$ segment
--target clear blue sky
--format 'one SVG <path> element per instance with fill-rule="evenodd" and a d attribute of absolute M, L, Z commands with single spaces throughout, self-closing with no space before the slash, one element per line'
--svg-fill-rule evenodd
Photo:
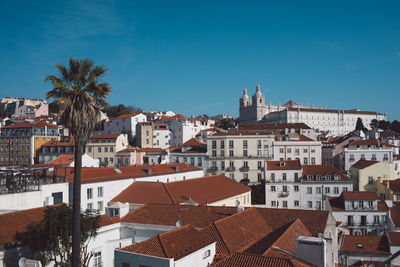
<path fill-rule="evenodd" d="M 69 56 L 80 58 L 90 57 L 97 63 L 105 66 L 110 70 L 103 80 L 111 83 L 113 91 L 108 99 L 111 104 L 122 104 L 138 106 L 146 110 L 172 110 L 188 115 L 228 113 L 234 116 L 238 115 L 238 101 L 245 86 L 252 95 L 258 82 L 267 98 L 265 102 L 284 103 L 289 99 L 302 104 L 325 105 L 329 108 L 349 109 L 356 108 L 388 113 L 388 120 L 400 119 L 399 97 L 400 89 L 400 1 L 225 1 L 209 0 L 155 1 L 151 0 L 133 1 L 1 1 L 0 8 L 0 96 L 13 96 L 43 98 L 52 85 L 43 82 L 45 75 L 56 73 L 54 62 L 66 63 Z"/>

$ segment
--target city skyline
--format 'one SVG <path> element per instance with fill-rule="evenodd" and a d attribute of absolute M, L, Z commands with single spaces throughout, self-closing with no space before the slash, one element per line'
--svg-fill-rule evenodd
<path fill-rule="evenodd" d="M 192 115 L 225 113 L 237 117 L 240 98 L 245 87 L 252 96 L 258 83 L 266 97 L 266 103 L 283 104 L 289 100 L 302 104 L 325 106 L 334 109 L 358 109 L 386 113 L 389 120 L 399 120 L 400 116 L 395 95 L 400 84 L 398 77 L 400 66 L 400 20 L 397 15 L 399 4 L 394 1 L 377 6 L 377 1 L 355 1 L 350 3 L 343 1 L 310 1 L 306 3 L 289 2 L 284 5 L 274 3 L 254 2 L 250 5 L 243 2 L 181 1 L 164 2 L 156 1 L 125 3 L 117 1 L 101 1 L 96 4 L 73 2 L 40 2 L 19 1 L 14 3 L 3 3 L 1 10 L 0 47 L 1 59 L 0 70 L 0 85 L 2 96 L 43 98 L 52 85 L 44 83 L 44 76 L 56 73 L 54 62 L 66 63 L 69 55 L 75 58 L 91 58 L 98 64 L 106 66 L 109 70 L 104 80 L 111 84 L 113 92 L 108 99 L 111 105 L 119 104 L 132 105 L 148 110 L 173 110 L 187 116 Z"/>

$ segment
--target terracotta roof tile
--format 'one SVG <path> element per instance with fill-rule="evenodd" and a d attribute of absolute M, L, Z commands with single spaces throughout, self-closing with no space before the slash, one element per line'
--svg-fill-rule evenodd
<path fill-rule="evenodd" d="M 400 179 L 395 179 L 397 180 L 390 180 L 389 183 L 389 189 L 392 191 L 398 193 L 396 192 L 400 192 Z"/>
<path fill-rule="evenodd" d="M 118 138 L 118 136 L 122 135 L 119 133 L 115 134 L 109 133 L 111 134 L 94 134 L 90 136 L 90 139 L 114 139 Z"/>
<path fill-rule="evenodd" d="M 155 183 L 149 182 L 135 182 L 124 190 L 118 195 L 109 202 L 116 202 L 138 204 L 174 204 L 163 183 L 153 182 Z"/>
<path fill-rule="evenodd" d="M 272 161 L 268 160 L 267 163 L 266 169 L 269 170 L 301 170 L 301 166 L 299 161 L 297 160 L 290 160 L 276 161 Z"/>
<path fill-rule="evenodd" d="M 134 112 L 136 113 L 125 114 L 118 116 L 112 119 L 112 120 L 117 119 L 129 118 L 134 117 L 140 114 L 144 114 L 141 112 Z"/>
<path fill-rule="evenodd" d="M 257 210 L 265 220 L 270 227 L 274 230 L 278 229 L 287 224 L 299 218 L 302 222 L 307 228 L 313 236 L 317 237 L 319 233 L 323 233 L 324 232 L 327 221 L 329 215 L 329 211 L 300 210 L 296 209 L 289 209 L 281 210 L 283 209 L 263 208 L 257 208 Z"/>
<path fill-rule="evenodd" d="M 115 217 L 111 218 L 106 214 L 102 214 L 104 215 L 100 215 L 100 217 L 99 226 L 102 227 L 112 224 L 120 222 L 120 218 L 119 217 Z"/>
<path fill-rule="evenodd" d="M 130 212 L 121 219 L 124 222 L 146 224 L 175 226 L 177 221 L 179 220 L 184 224 L 182 225 L 190 224 L 195 227 L 200 228 L 204 228 L 210 224 L 218 220 L 232 215 L 237 213 L 237 207 L 205 206 L 172 205 L 164 204 L 147 204 Z"/>
<path fill-rule="evenodd" d="M 181 146 L 201 146 L 205 144 L 203 143 L 197 139 L 196 138 L 192 138 L 182 144 Z"/>
<path fill-rule="evenodd" d="M 0 215 L 0 244 L 6 244 L 15 241 L 15 236 L 17 232 L 24 232 L 27 230 L 27 226 L 32 223 L 40 222 L 43 218 L 47 207 L 36 208 L 30 209 L 14 212 L 3 214 Z"/>
<path fill-rule="evenodd" d="M 358 146 L 366 146 L 371 147 L 369 146 L 374 146 L 378 147 L 378 140 L 374 139 L 369 139 L 371 140 L 355 140 L 348 145 L 349 147 Z M 385 147 L 383 146 L 390 147 L 397 147 L 383 142 L 380 142 L 380 147 Z"/>
<path fill-rule="evenodd" d="M 391 255 L 390 251 L 390 247 L 386 236 L 364 236 L 344 235 L 342 243 L 340 250 L 343 252 L 360 253 L 365 255 L 365 253 L 370 253 L 387 255 Z"/>
<path fill-rule="evenodd" d="M 331 165 L 303 165 L 302 168 L 303 168 L 302 177 L 304 182 L 322 182 L 320 181 L 315 178 L 319 175 L 331 175 L 331 180 L 325 180 L 326 183 L 328 181 L 333 182 L 337 181 L 340 182 L 347 181 L 351 182 L 351 179 L 344 173 L 333 166 Z M 313 180 L 308 180 L 306 176 L 313 175 Z M 334 176 L 338 175 L 340 180 L 336 180 L 335 181 Z"/>
<path fill-rule="evenodd" d="M 19 122 L 14 124 L 2 127 L 3 128 L 29 128 L 33 127 L 42 128 L 46 127 L 49 128 L 59 128 L 59 126 L 51 124 L 45 123 L 46 122 L 31 123 L 24 121 L 23 122 Z"/>
<path fill-rule="evenodd" d="M 343 198 L 346 200 L 376 200 L 380 199 L 374 191 L 344 191 L 346 192 L 342 192 Z"/>
<path fill-rule="evenodd" d="M 53 141 L 49 141 L 43 144 L 42 147 L 65 147 L 65 146 L 69 147 L 73 147 L 75 144 L 75 142 L 74 141 L 70 142 L 66 142 L 62 141 L 52 140 Z"/>
<path fill-rule="evenodd" d="M 253 266 L 262 267 L 290 267 L 294 266 L 292 262 L 288 259 L 284 259 L 271 257 L 241 253 L 234 253 L 227 258 L 226 258 L 210 266 L 213 267 L 230 267 L 234 266 L 239 267 L 255 267 Z"/>
<path fill-rule="evenodd" d="M 178 260 L 192 253 L 213 243 L 213 242 L 206 233 L 197 230 L 190 225 L 185 225 L 185 226 L 166 232 L 142 242 L 126 247 L 120 250 L 164 258 L 173 258 L 174 260 Z"/>
<path fill-rule="evenodd" d="M 168 164 L 148 165 L 126 166 L 122 166 L 118 168 L 112 168 L 114 167 L 106 168 L 82 168 L 82 183 L 92 183 L 99 182 L 120 180 L 125 179 L 129 179 L 153 176 L 187 172 L 194 171 L 200 171 L 201 169 L 197 167 L 183 163 L 172 163 Z M 56 169 L 56 176 L 64 177 L 66 172 L 67 176 L 67 180 L 69 183 L 73 183 L 74 176 L 73 173 L 73 168 L 67 167 L 67 169 L 61 168 Z M 150 175 L 147 173 L 147 169 L 151 169 L 152 173 Z M 178 170 L 174 169 L 178 166 Z"/>
<path fill-rule="evenodd" d="M 344 211 L 345 209 L 345 200 L 351 201 L 366 200 L 378 200 L 378 210 L 381 211 L 387 211 L 388 207 L 384 200 L 380 197 L 377 196 L 375 192 L 369 191 L 345 191 L 347 192 L 342 192 L 341 196 L 337 197 L 333 197 L 329 198 L 329 202 L 331 207 L 333 211 Z M 363 210 L 357 210 L 353 210 L 356 211 L 363 212 Z"/>
<path fill-rule="evenodd" d="M 245 130 L 249 131 L 254 130 L 274 130 L 295 129 L 311 129 L 309 126 L 304 123 L 260 123 L 256 124 L 239 124 L 238 126 L 238 130 Z"/>
<path fill-rule="evenodd" d="M 363 160 L 361 159 L 355 163 L 350 167 L 352 168 L 363 169 L 371 166 L 377 163 L 379 163 L 379 161 L 375 161 Z"/>
<path fill-rule="evenodd" d="M 229 132 L 217 132 L 210 135 L 213 136 L 238 136 L 245 135 L 243 136 L 257 135 L 261 135 L 259 136 L 266 135 L 270 135 L 273 133 L 270 131 L 256 131 L 258 132 L 252 131 L 231 131 Z"/>
<path fill-rule="evenodd" d="M 393 205 L 390 209 L 390 216 L 395 227 L 400 227 L 400 201 L 395 201 L 394 200 Z"/>
<path fill-rule="evenodd" d="M 74 155 L 70 154 L 65 154 L 63 155 L 62 155 L 52 161 L 47 164 L 52 165 L 58 165 L 56 166 L 63 165 L 69 165 L 75 161 L 75 159 Z"/>
<path fill-rule="evenodd" d="M 390 245 L 399 246 L 400 246 L 400 232 L 387 232 L 390 244 Z"/>

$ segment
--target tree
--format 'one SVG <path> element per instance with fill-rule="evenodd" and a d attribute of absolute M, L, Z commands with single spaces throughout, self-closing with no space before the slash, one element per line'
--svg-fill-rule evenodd
<path fill-rule="evenodd" d="M 71 242 L 72 234 L 72 208 L 64 204 L 58 206 L 48 207 L 45 211 L 44 218 L 39 222 L 29 224 L 26 232 L 16 234 L 17 240 L 23 244 L 28 246 L 33 254 L 37 255 L 37 259 L 41 261 L 43 266 L 50 262 L 54 262 L 55 266 L 68 266 L 72 258 Z M 90 259 L 94 256 L 93 252 L 88 252 L 87 247 L 89 242 L 92 238 L 96 237 L 99 226 L 100 216 L 95 212 L 88 210 L 80 213 L 80 249 L 81 261 L 80 266 L 88 266 Z"/>
<path fill-rule="evenodd" d="M 395 120 L 391 123 L 391 127 L 390 127 L 392 131 L 396 133 L 400 133 L 400 122 L 396 120 Z"/>
<path fill-rule="evenodd" d="M 359 116 L 357 119 L 356 126 L 355 130 L 357 131 L 361 131 L 364 130 L 365 127 L 364 126 L 361 118 Z"/>
<path fill-rule="evenodd" d="M 378 120 L 374 119 L 373 119 L 370 124 L 370 126 L 374 131 L 378 129 L 379 125 Z"/>
<path fill-rule="evenodd" d="M 220 120 L 215 123 L 215 126 L 222 129 L 228 130 L 232 128 L 235 128 L 235 125 L 232 119 L 228 118 L 223 118 L 225 119 Z"/>
<path fill-rule="evenodd" d="M 108 117 L 112 118 L 117 117 L 121 115 L 128 114 L 136 112 L 141 112 L 143 111 L 141 108 L 133 106 L 126 106 L 122 104 L 118 104 L 120 105 L 112 106 L 107 106 L 102 109 L 102 111 L 106 113 Z"/>
<path fill-rule="evenodd" d="M 102 66 L 94 66 L 94 62 L 89 59 L 77 59 L 69 58 L 69 67 L 56 63 L 55 65 L 58 71 L 58 76 L 50 75 L 45 78 L 45 81 L 50 81 L 54 88 L 46 94 L 47 99 L 54 99 L 55 105 L 59 107 L 58 116 L 61 123 L 68 128 L 75 140 L 75 154 L 74 177 L 73 189 L 72 248 L 72 267 L 78 267 L 80 262 L 80 207 L 81 185 L 82 150 L 87 143 L 91 133 L 99 120 L 101 108 L 107 104 L 105 98 L 111 93 L 110 84 L 100 82 L 100 78 L 108 70 Z"/>

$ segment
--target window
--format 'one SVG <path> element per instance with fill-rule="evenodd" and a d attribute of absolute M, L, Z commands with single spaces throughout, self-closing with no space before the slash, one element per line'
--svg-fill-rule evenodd
<path fill-rule="evenodd" d="M 94 267 L 102 267 L 101 256 L 101 252 L 95 252 L 94 255 Z"/>
<path fill-rule="evenodd" d="M 234 148 L 234 144 L 233 140 L 229 140 L 229 147 L 230 149 Z"/>
<path fill-rule="evenodd" d="M 315 159 L 313 156 L 311 159 L 311 164 L 314 165 L 316 164 Z"/>
<path fill-rule="evenodd" d="M 258 173 L 258 182 L 261 182 L 262 180 L 262 173 Z"/>
<path fill-rule="evenodd" d="M 317 187 L 316 190 L 316 194 L 321 194 L 322 192 L 321 187 Z"/>
<path fill-rule="evenodd" d="M 289 191 L 288 190 L 287 186 L 285 185 L 282 186 L 282 191 L 285 192 Z"/>
<path fill-rule="evenodd" d="M 363 208 L 363 201 L 359 201 L 358 207 L 361 208 Z"/>
<path fill-rule="evenodd" d="M 287 148 L 287 153 L 291 153 L 291 148 Z"/>
<path fill-rule="evenodd" d="M 312 201 L 307 201 L 307 207 L 310 209 L 312 209 Z"/>
<path fill-rule="evenodd" d="M 361 159 L 365 160 L 365 154 L 361 154 Z"/>
<path fill-rule="evenodd" d="M 230 179 L 234 180 L 234 174 L 232 173 L 230 173 L 229 176 Z"/>
<path fill-rule="evenodd" d="M 334 187 L 334 194 L 339 194 L 339 188 L 338 187 Z"/>
<path fill-rule="evenodd" d="M 111 156 L 109 159 L 110 163 L 113 163 L 113 158 Z"/>
<path fill-rule="evenodd" d="M 190 164 L 192 165 L 196 164 L 195 163 L 194 157 L 191 157 L 190 160 Z"/>
<path fill-rule="evenodd" d="M 272 207 L 276 207 L 276 201 L 271 201 L 271 205 Z"/>
<path fill-rule="evenodd" d="M 379 224 L 380 222 L 379 217 L 380 216 L 376 215 L 374 217 L 374 224 Z"/>
<path fill-rule="evenodd" d="M 325 194 L 330 194 L 330 187 L 325 187 Z"/>
<path fill-rule="evenodd" d="M 221 170 L 225 170 L 225 162 L 223 161 L 221 161 Z M 193 165 L 193 164 L 192 163 L 192 165 Z"/>
<path fill-rule="evenodd" d="M 286 173 L 283 173 L 282 176 L 283 181 L 286 181 L 287 179 Z"/>
<path fill-rule="evenodd" d="M 295 182 L 299 180 L 298 177 L 298 173 L 294 173 L 294 176 Z"/>
<path fill-rule="evenodd" d="M 87 199 L 92 199 L 93 195 L 92 190 L 92 188 L 88 188 L 87 191 Z"/>
<path fill-rule="evenodd" d="M 233 150 L 229 150 L 229 157 L 234 157 L 234 151 Z"/>
<path fill-rule="evenodd" d="M 261 148 L 262 146 L 262 141 L 261 140 L 257 140 L 257 148 Z"/>
<path fill-rule="evenodd" d="M 93 204 L 91 203 L 87 203 L 87 208 L 88 210 L 92 210 L 93 208 Z"/>
<path fill-rule="evenodd" d="M 303 149 L 304 153 L 307 153 L 309 151 L 307 150 L 309 149 L 305 148 Z"/>
<path fill-rule="evenodd" d="M 275 186 L 271 186 L 271 192 L 275 192 L 276 191 L 276 187 Z"/>
<path fill-rule="evenodd" d="M 210 250 L 206 250 L 203 254 L 203 259 L 204 259 L 210 256 L 211 253 Z"/>
<path fill-rule="evenodd" d="M 103 187 L 99 187 L 97 188 L 98 190 L 98 197 L 103 197 Z"/>
<path fill-rule="evenodd" d="M 308 164 L 308 158 L 305 157 L 303 160 L 305 166 L 306 165 Z"/>
<path fill-rule="evenodd" d="M 344 192 L 349 190 L 348 189 L 347 187 L 343 187 L 343 190 Z"/>
<path fill-rule="evenodd" d="M 104 147 L 104 152 L 108 152 L 108 147 Z"/>
<path fill-rule="evenodd" d="M 299 148 L 295 148 L 295 154 L 298 155 L 299 155 Z"/>
<path fill-rule="evenodd" d="M 247 150 L 243 150 L 243 157 L 247 157 L 248 155 L 247 151 L 248 152 Z"/>
<path fill-rule="evenodd" d="M 98 152 L 101 153 L 101 147 L 98 147 Z"/>
<path fill-rule="evenodd" d="M 274 182 L 275 182 L 275 174 L 273 173 L 271 173 L 271 181 Z"/>
<path fill-rule="evenodd" d="M 212 157 L 216 157 L 217 155 L 217 154 L 216 150 L 212 150 Z"/>
<path fill-rule="evenodd" d="M 374 181 L 373 176 L 369 176 L 368 179 L 368 184 L 373 184 Z"/>
<path fill-rule="evenodd" d="M 317 210 L 321 210 L 322 209 L 321 202 L 322 201 L 317 201 L 316 204 L 316 208 Z"/>
<path fill-rule="evenodd" d="M 113 147 L 110 147 L 110 152 L 113 152 L 114 148 L 113 150 Z"/>
<path fill-rule="evenodd" d="M 294 201 L 294 206 L 297 207 L 299 207 L 299 201 L 297 200 Z"/>
<path fill-rule="evenodd" d="M 216 142 L 214 139 L 212 142 L 212 149 L 216 149 L 217 145 L 216 147 Z"/>
<path fill-rule="evenodd" d="M 248 144 L 247 140 L 243 140 L 243 148 L 247 148 Z"/>
<path fill-rule="evenodd" d="M 312 187 L 307 187 L 307 194 L 312 194 Z"/>
<path fill-rule="evenodd" d="M 350 215 L 348 216 L 347 217 L 347 225 L 348 225 L 352 226 L 354 223 L 353 218 L 354 217 Z"/>
<path fill-rule="evenodd" d="M 282 147 L 280 147 L 279 150 L 280 153 L 284 153 L 284 148 Z"/>
<path fill-rule="evenodd" d="M 299 186 L 295 185 L 297 186 L 294 186 L 294 191 L 297 192 L 299 191 Z"/>
<path fill-rule="evenodd" d="M 149 130 L 146 130 L 146 136 L 149 136 Z"/>
<path fill-rule="evenodd" d="M 97 208 L 99 211 L 100 212 L 104 211 L 103 210 L 103 201 L 98 201 L 97 204 Z"/>
<path fill-rule="evenodd" d="M 200 157 L 198 157 L 198 166 L 202 166 L 202 158 Z"/>
<path fill-rule="evenodd" d="M 368 201 L 368 208 L 372 208 L 373 206 L 373 201 Z"/>
<path fill-rule="evenodd" d="M 283 201 L 283 208 L 287 208 L 287 201 Z"/>

